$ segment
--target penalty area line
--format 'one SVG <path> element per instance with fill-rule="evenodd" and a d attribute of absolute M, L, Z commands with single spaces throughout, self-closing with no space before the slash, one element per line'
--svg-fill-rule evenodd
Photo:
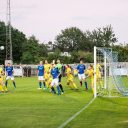
<path fill-rule="evenodd" d="M 87 104 L 79 111 L 72 116 L 59 126 L 58 128 L 63 128 L 70 122 L 74 119 L 82 112 L 90 106 L 90 104 L 92 104 L 95 99 L 94 97 L 88 104 Z"/>

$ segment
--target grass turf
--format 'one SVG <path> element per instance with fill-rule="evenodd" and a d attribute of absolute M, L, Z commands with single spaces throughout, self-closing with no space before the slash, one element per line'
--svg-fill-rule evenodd
<path fill-rule="evenodd" d="M 37 90 L 38 85 L 37 80 L 37 78 L 31 78 L 16 78 L 17 87 L 18 88 L 14 89 L 10 82 L 9 85 L 9 92 L 4 94 L 0 94 L 0 128 L 56 128 L 74 114 L 86 105 L 93 97 L 91 89 L 87 92 L 84 91 L 84 85 L 82 88 L 80 87 L 77 78 L 76 81 L 79 88 L 79 90 L 78 91 L 70 90 L 66 85 L 66 81 L 64 77 L 62 81 L 65 90 L 65 94 L 60 96 L 52 94 L 50 92 L 42 90 Z M 77 117 L 66 126 L 68 128 L 85 128 L 83 127 L 90 128 L 114 128 L 114 127 L 118 128 L 122 128 L 128 126 L 128 103 L 128 99 L 126 98 L 97 98 L 90 106 Z M 125 82 L 128 82 L 128 78 L 124 78 Z"/>

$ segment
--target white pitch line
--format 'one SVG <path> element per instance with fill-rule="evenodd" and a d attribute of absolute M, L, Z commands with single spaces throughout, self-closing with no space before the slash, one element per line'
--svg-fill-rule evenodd
<path fill-rule="evenodd" d="M 89 105 L 96 99 L 94 98 L 87 104 L 79 111 L 72 116 L 62 124 L 57 128 L 63 128 L 70 122 L 74 119 L 82 112 L 89 107 Z"/>

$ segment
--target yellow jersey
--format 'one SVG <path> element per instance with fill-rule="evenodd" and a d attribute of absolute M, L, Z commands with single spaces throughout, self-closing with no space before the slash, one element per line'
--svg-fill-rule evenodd
<path fill-rule="evenodd" d="M 91 69 L 89 70 L 88 71 L 88 75 L 90 78 L 94 78 L 94 71 L 95 70 Z"/>
<path fill-rule="evenodd" d="M 50 73 L 51 65 L 49 64 L 44 64 L 44 72 L 46 73 Z"/>
<path fill-rule="evenodd" d="M 68 67 L 66 70 L 66 72 L 68 79 L 73 79 L 73 77 L 72 73 L 71 68 Z"/>

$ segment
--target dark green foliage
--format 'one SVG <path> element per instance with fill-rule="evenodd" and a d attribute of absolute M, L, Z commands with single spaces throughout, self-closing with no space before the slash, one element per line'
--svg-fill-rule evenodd
<path fill-rule="evenodd" d="M 12 27 L 12 48 L 13 54 L 12 52 L 13 58 L 13 62 L 16 63 L 28 63 L 26 64 L 31 63 L 37 63 L 41 58 L 42 60 L 42 58 L 47 56 L 47 50 L 44 44 L 39 44 L 39 41 L 33 36 L 31 36 L 28 40 L 25 35 L 26 34 L 24 34 L 17 29 L 16 29 Z M 6 26 L 4 22 L 0 22 L 0 46 L 6 46 Z M 3 64 L 6 57 L 6 49 L 2 51 L 0 51 L 0 64 Z"/>
<path fill-rule="evenodd" d="M 113 45 L 117 42 L 117 39 L 113 31 L 113 29 L 110 25 L 105 27 L 101 28 L 93 29 L 95 30 L 91 31 L 88 30 L 84 32 L 79 29 L 80 28 L 73 27 L 62 30 L 60 34 L 56 36 L 53 49 L 52 48 L 52 53 L 48 53 L 48 48 L 43 43 L 39 43 L 39 41 L 35 38 L 37 37 L 31 36 L 30 38 L 26 38 L 25 34 L 24 33 L 19 31 L 19 30 L 12 27 L 12 39 L 13 59 L 14 63 L 24 63 L 28 64 L 37 63 L 41 60 L 45 60 L 46 58 L 49 62 L 53 62 L 51 61 L 54 60 L 60 59 L 62 63 L 78 63 L 81 57 L 82 58 L 83 58 L 85 62 L 93 63 L 93 50 L 94 46 L 101 47 L 111 47 L 116 51 L 118 51 L 119 55 L 119 61 L 128 61 L 128 46 L 117 45 Z M 0 46 L 6 46 L 6 26 L 4 22 L 0 22 Z M 2 51 L 0 51 L 0 64 L 4 63 L 6 53 L 6 49 Z M 69 52 L 70 56 L 69 57 L 65 56 L 61 56 L 61 52 L 62 54 L 64 52 Z"/>
<path fill-rule="evenodd" d="M 23 46 L 22 61 L 22 63 L 30 63 L 30 64 L 34 63 L 38 63 L 42 58 L 42 57 L 46 57 L 47 55 L 47 50 L 45 46 L 45 45 L 37 43 L 40 42 L 33 36 L 31 36 Z"/>
<path fill-rule="evenodd" d="M 6 44 L 6 32 L 5 23 L 0 21 L 0 46 L 4 46 L 5 48 Z M 5 55 L 5 50 L 1 50 L 3 51 L 0 51 L 0 64 L 4 63 Z"/>
<path fill-rule="evenodd" d="M 80 49 L 81 45 L 83 42 L 85 38 L 84 39 L 84 35 L 83 32 L 79 29 L 75 27 L 70 27 L 72 28 L 68 28 L 66 29 L 61 31 L 61 35 L 60 33 L 56 38 L 56 39 L 55 43 L 60 50 L 64 52 L 65 51 L 71 52 L 74 51 L 78 51 Z"/>
<path fill-rule="evenodd" d="M 112 28 L 111 25 L 106 27 L 95 29 L 97 30 L 83 32 L 78 28 L 75 27 L 67 28 L 66 29 L 61 31 L 61 32 L 57 37 L 56 35 L 55 43 L 58 48 L 62 51 L 67 51 L 72 54 L 70 55 L 72 56 L 70 60 L 71 63 L 75 62 L 79 62 L 79 60 L 81 57 L 83 58 L 85 62 L 93 62 L 93 50 L 94 46 L 101 47 L 109 47 L 113 46 L 117 41 L 117 38 L 116 38 Z"/>
<path fill-rule="evenodd" d="M 115 46 L 113 46 L 113 50 L 118 52 L 118 61 L 121 62 L 128 62 L 128 45 L 125 46 L 119 45 Z"/>

